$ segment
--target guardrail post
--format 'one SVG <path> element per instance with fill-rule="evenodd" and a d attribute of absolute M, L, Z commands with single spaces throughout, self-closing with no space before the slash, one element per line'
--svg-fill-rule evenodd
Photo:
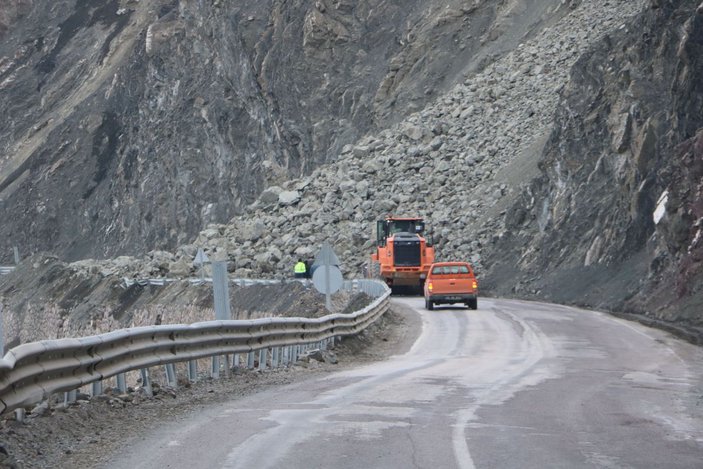
<path fill-rule="evenodd" d="M 118 373 L 116 377 L 118 390 L 123 394 L 127 392 L 126 378 L 125 373 Z"/>
<path fill-rule="evenodd" d="M 249 369 L 253 369 L 254 367 L 254 362 L 255 360 L 254 353 L 253 351 L 249 351 L 247 357 L 247 368 Z"/>
<path fill-rule="evenodd" d="M 230 379 L 231 375 L 230 361 L 229 358 L 230 358 L 229 354 L 225 354 L 223 357 L 224 363 L 225 377 Z"/>
<path fill-rule="evenodd" d="M 272 349 L 271 364 L 271 368 L 273 369 L 278 368 L 279 364 L 279 361 L 280 347 L 275 347 Z"/>
<path fill-rule="evenodd" d="M 76 398 L 77 392 L 76 390 L 70 390 L 72 391 L 65 392 L 64 395 L 64 405 L 66 405 L 71 404 L 76 402 Z"/>
<path fill-rule="evenodd" d="M 165 369 L 167 382 L 168 386 L 175 388 L 177 387 L 177 381 L 175 368 L 174 364 L 170 363 L 165 365 Z"/>
<path fill-rule="evenodd" d="M 103 391 L 102 380 L 101 380 L 91 383 L 91 388 L 92 396 L 96 396 L 102 394 Z"/>
<path fill-rule="evenodd" d="M 234 353 L 236 354 L 233 354 L 233 368 L 238 368 L 240 365 L 240 356 L 238 353 Z"/>
<path fill-rule="evenodd" d="M 140 370 L 142 382 L 142 387 L 145 391 L 146 393 L 149 397 L 153 396 L 153 390 L 152 390 L 150 378 L 148 369 L 144 368 Z"/>
<path fill-rule="evenodd" d="M 212 359 L 211 373 L 211 377 L 214 379 L 219 379 L 220 375 L 219 373 L 220 369 L 220 357 L 218 356 L 213 356 Z"/>
<path fill-rule="evenodd" d="M 15 409 L 15 420 L 19 422 L 25 422 L 26 412 L 24 408 L 17 408 L 19 409 Z"/>
<path fill-rule="evenodd" d="M 194 382 L 198 381 L 197 380 L 197 361 L 191 359 L 188 363 L 188 377 L 189 381 Z"/>
<path fill-rule="evenodd" d="M 325 339 L 320 342 L 319 345 L 320 350 L 324 351 L 327 350 L 327 340 Z"/>
<path fill-rule="evenodd" d="M 15 265 L 19 265 L 20 261 L 19 252 L 17 246 L 13 247 L 13 251 L 14 257 Z"/>
<path fill-rule="evenodd" d="M 267 353 L 267 349 L 262 349 L 260 350 L 259 351 L 259 365 L 258 370 L 263 371 L 266 367 Z"/>

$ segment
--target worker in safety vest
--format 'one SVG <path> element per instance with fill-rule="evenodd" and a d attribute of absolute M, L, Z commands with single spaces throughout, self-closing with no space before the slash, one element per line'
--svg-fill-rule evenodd
<path fill-rule="evenodd" d="M 302 261 L 302 259 L 299 259 L 294 268 L 295 276 L 295 278 L 305 278 L 306 276 L 307 268 L 305 262 Z"/>

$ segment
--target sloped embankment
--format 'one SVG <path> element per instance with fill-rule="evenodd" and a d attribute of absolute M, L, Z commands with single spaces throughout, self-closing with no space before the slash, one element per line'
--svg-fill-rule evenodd
<path fill-rule="evenodd" d="M 6 350 L 22 343 L 48 339 L 94 335 L 122 328 L 160 324 L 187 324 L 215 319 L 212 285 L 192 285 L 189 281 L 181 281 L 165 286 L 142 286 L 138 284 L 127 287 L 121 278 L 76 270 L 70 266 L 51 257 L 36 256 L 18 268 L 12 275 L 0 276 L 0 293 Z M 251 319 L 276 316 L 299 317 L 320 317 L 330 313 L 325 308 L 325 297 L 313 288 L 297 282 L 283 283 L 276 285 L 239 287 L 230 285 L 230 302 L 233 319 Z M 363 294 L 352 295 L 341 290 L 332 296 L 333 312 L 350 313 L 349 307 L 360 309 L 370 302 L 370 298 Z"/>

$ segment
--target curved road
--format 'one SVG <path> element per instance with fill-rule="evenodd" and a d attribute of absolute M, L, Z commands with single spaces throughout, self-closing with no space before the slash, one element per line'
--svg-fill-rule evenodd
<path fill-rule="evenodd" d="M 419 297 L 393 300 L 421 313 L 423 332 L 408 353 L 374 364 L 250 396 L 194 416 L 184 427 L 157 429 L 110 468 L 160 467 L 243 468 L 520 468 L 566 467 L 573 468 L 703 468 L 703 350 L 675 339 L 668 334 L 603 314 L 561 306 L 505 300 L 480 299 L 478 312 L 451 307 L 426 312 Z"/>

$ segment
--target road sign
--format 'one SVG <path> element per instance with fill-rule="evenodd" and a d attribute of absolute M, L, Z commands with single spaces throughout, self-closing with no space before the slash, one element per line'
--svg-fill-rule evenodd
<path fill-rule="evenodd" d="M 324 265 L 339 266 L 340 262 L 338 258 L 328 243 L 324 243 L 321 249 L 316 256 L 313 266 L 320 266 Z"/>
<path fill-rule="evenodd" d="M 312 278 L 313 284 L 318 291 L 325 294 L 329 293 L 333 293 L 339 290 L 343 284 L 343 277 L 341 271 L 335 266 L 321 266 L 315 270 Z M 329 269 L 329 274 L 325 273 Z"/>
<path fill-rule="evenodd" d="M 341 288 L 343 284 L 343 277 L 338 267 L 339 260 L 329 244 L 326 242 L 318 253 L 312 266 L 313 274 L 313 283 L 316 289 L 326 295 L 326 308 L 331 312 L 331 294 L 335 292 Z"/>
<path fill-rule="evenodd" d="M 194 265 L 202 265 L 206 263 L 209 263 L 210 261 L 208 257 L 204 252 L 203 248 L 199 248 L 197 253 L 193 261 Z"/>
<path fill-rule="evenodd" d="M 200 271 L 201 283 L 204 283 L 204 272 L 205 264 L 210 262 L 209 258 L 204 252 L 203 248 L 199 248 L 194 260 L 193 264 L 200 267 Z"/>

